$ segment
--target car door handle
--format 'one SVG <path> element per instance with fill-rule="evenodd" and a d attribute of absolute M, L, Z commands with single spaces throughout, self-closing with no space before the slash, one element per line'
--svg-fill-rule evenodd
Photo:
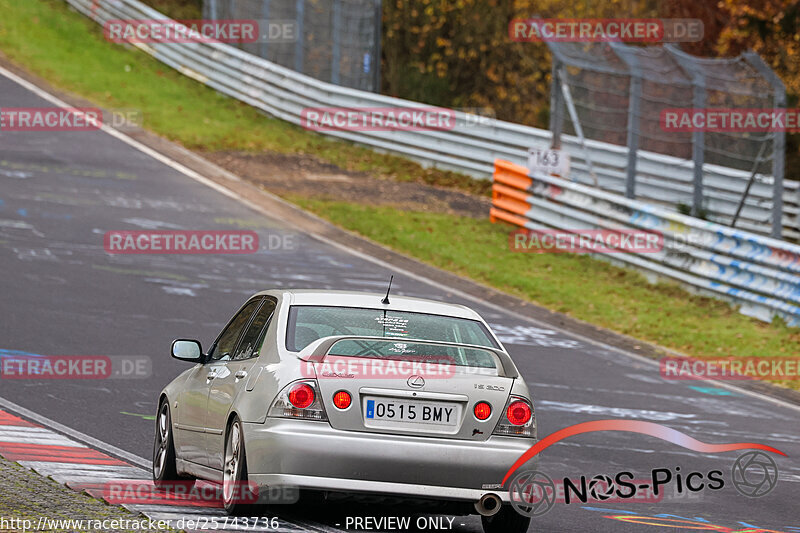
<path fill-rule="evenodd" d="M 210 371 L 207 375 L 207 379 L 209 380 L 213 380 L 216 376 L 217 375 L 216 371 Z"/>
<path fill-rule="evenodd" d="M 247 372 L 244 370 L 240 370 L 235 373 L 235 378 L 238 379 L 242 379 L 246 377 L 247 376 Z"/>

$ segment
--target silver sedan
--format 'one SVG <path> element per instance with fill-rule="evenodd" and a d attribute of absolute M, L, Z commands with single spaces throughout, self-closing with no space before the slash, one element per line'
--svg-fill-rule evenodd
<path fill-rule="evenodd" d="M 514 511 L 509 504 L 509 492 L 499 484 L 510 467 L 536 440 L 536 423 L 531 394 L 505 349 L 479 314 L 466 307 L 416 298 L 327 290 L 268 290 L 254 295 L 237 312 L 205 353 L 197 340 L 174 340 L 172 356 L 195 364 L 166 386 L 160 394 L 153 459 L 153 480 L 161 488 L 178 480 L 203 479 L 221 483 L 223 504 L 230 514 L 247 513 L 250 503 L 288 503 L 301 491 L 325 494 L 326 499 L 376 497 L 394 501 L 431 502 L 456 514 L 481 514 L 485 532 L 526 531 L 530 520 Z"/>

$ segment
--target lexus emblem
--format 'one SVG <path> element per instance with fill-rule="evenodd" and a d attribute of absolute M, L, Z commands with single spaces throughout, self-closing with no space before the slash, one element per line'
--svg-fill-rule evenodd
<path fill-rule="evenodd" d="M 413 375 L 408 378 L 407 383 L 409 387 L 416 388 L 420 388 L 425 385 L 425 381 L 423 377 L 418 375 Z"/>

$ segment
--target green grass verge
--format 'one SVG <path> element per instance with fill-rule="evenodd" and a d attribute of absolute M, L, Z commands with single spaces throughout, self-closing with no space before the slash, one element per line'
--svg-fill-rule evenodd
<path fill-rule="evenodd" d="M 202 19 L 203 0 L 142 0 L 143 3 L 151 7 L 173 19 L 180 20 L 197 20 Z"/>
<path fill-rule="evenodd" d="M 768 325 L 745 317 L 722 301 L 691 295 L 675 284 L 650 284 L 637 272 L 620 269 L 584 256 L 519 254 L 507 251 L 507 227 L 469 218 L 441 214 L 421 213 L 293 196 L 292 200 L 348 229 L 427 262 L 583 320 L 699 357 L 754 356 L 786 357 L 800 352 L 800 333 L 779 323 Z M 4 20 L 0 30 L 0 47 L 7 56 L 60 87 L 79 94 L 101 106 L 112 108 L 139 108 L 144 114 L 146 128 L 195 150 L 269 151 L 310 154 L 350 170 L 364 171 L 381 178 L 447 184 L 486 193 L 487 185 L 452 173 L 421 169 L 418 165 L 398 157 L 381 155 L 360 147 L 328 139 L 265 116 L 180 75 L 146 55 L 105 41 L 96 23 L 69 11 L 61 0 L 0 0 Z"/>
<path fill-rule="evenodd" d="M 309 154 L 347 170 L 368 172 L 380 178 L 440 185 L 482 194 L 489 194 L 491 185 L 456 173 L 426 168 L 401 157 L 382 155 L 365 148 L 333 140 L 273 118 L 268 117 L 251 107 L 224 96 L 184 76 L 133 48 L 109 43 L 103 38 L 101 26 L 71 10 L 63 0 L 0 0 L 0 10 L 3 20 L 0 24 L 0 48 L 7 57 L 63 89 L 76 93 L 100 106 L 108 108 L 135 108 L 143 113 L 144 127 L 190 149 L 202 151 L 232 150 L 257 152 L 267 150 L 287 154 Z"/>

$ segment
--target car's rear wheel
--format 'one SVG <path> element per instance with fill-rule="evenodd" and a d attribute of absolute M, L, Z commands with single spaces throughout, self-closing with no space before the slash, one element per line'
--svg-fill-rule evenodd
<path fill-rule="evenodd" d="M 153 477 L 154 485 L 159 488 L 166 488 L 179 482 L 193 484 L 195 479 L 177 474 L 175 449 L 172 433 L 171 415 L 168 401 L 161 401 L 156 419 L 156 426 L 153 455 Z"/>
<path fill-rule="evenodd" d="M 223 473 L 223 488 L 222 492 L 224 508 L 229 515 L 240 515 L 246 512 L 252 516 L 257 516 L 256 508 L 253 504 L 253 493 L 249 490 L 246 455 L 242 430 L 242 424 L 237 415 L 231 422 L 228 429 L 225 443 Z"/>
<path fill-rule="evenodd" d="M 491 516 L 482 516 L 482 524 L 484 533 L 525 533 L 528 529 L 532 518 L 524 516 L 517 512 L 510 506 L 504 505 L 499 512 Z"/>

